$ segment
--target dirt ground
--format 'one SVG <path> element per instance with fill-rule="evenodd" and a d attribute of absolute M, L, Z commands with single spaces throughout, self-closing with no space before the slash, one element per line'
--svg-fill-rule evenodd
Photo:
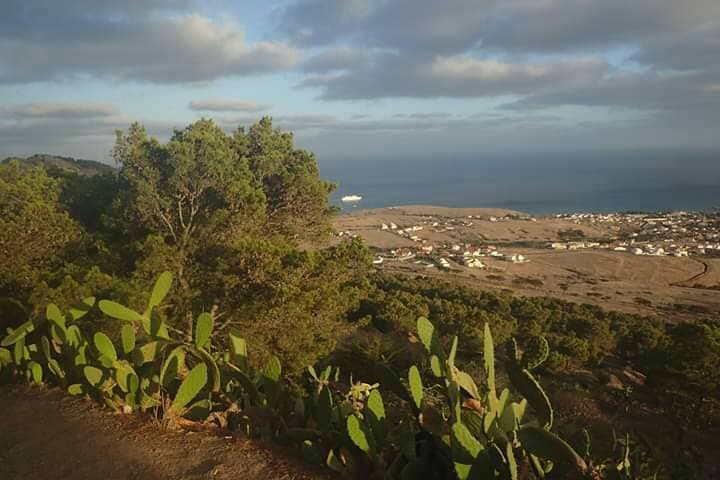
<path fill-rule="evenodd" d="M 459 219 L 473 224 L 460 226 L 451 231 L 437 232 L 428 227 L 415 233 L 431 245 L 467 242 L 477 245 L 493 244 L 506 254 L 523 254 L 531 261 L 523 264 L 515 264 L 487 257 L 480 259 L 488 266 L 485 270 L 471 269 L 454 263 L 451 270 L 428 269 L 413 262 L 399 262 L 386 258 L 382 268 L 389 271 L 414 275 L 426 275 L 454 281 L 485 290 L 510 290 L 519 296 L 550 296 L 572 302 L 594 304 L 611 310 L 647 315 L 657 315 L 667 320 L 683 321 L 696 319 L 698 312 L 720 312 L 720 291 L 710 288 L 720 284 L 720 259 L 636 256 L 629 253 L 595 249 L 581 250 L 549 250 L 545 244 L 559 240 L 559 232 L 569 229 L 582 230 L 588 239 L 611 239 L 617 235 L 620 227 L 612 225 L 578 225 L 567 219 L 539 218 L 534 221 L 514 220 L 493 222 L 487 219 L 490 215 L 499 216 L 514 212 L 491 209 L 456 209 L 437 207 L 412 206 L 365 210 L 337 216 L 335 228 L 362 237 L 368 246 L 381 251 L 401 247 L 417 247 L 414 241 L 378 227 L 383 224 L 395 223 L 401 227 L 426 223 L 430 214 L 436 219 Z M 530 242 L 522 246 L 514 242 Z"/>
<path fill-rule="evenodd" d="M 416 234 L 434 244 L 447 242 L 466 241 L 477 243 L 516 241 L 520 240 L 538 242 L 556 241 L 560 230 L 573 229 L 582 230 L 587 238 L 601 238 L 614 234 L 615 230 L 608 226 L 599 227 L 587 225 L 577 225 L 565 219 L 545 218 L 535 222 L 520 220 L 511 220 L 494 222 L 487 219 L 492 216 L 501 217 L 507 215 L 524 215 L 523 213 L 509 210 L 478 208 L 454 208 L 423 206 L 402 206 L 358 211 L 336 217 L 334 225 L 337 230 L 350 232 L 366 239 L 368 245 L 378 248 L 394 248 L 413 245 L 411 241 L 387 231 L 380 231 L 379 226 L 383 223 L 395 223 L 402 228 L 417 224 L 421 224 L 431 216 L 436 219 L 458 219 L 474 223 L 471 227 L 460 227 L 453 231 L 443 232 L 433 232 L 428 228 Z"/>
<path fill-rule="evenodd" d="M 170 432 L 138 417 L 113 414 L 86 400 L 68 396 L 59 390 L 39 387 L 15 387 L 5 386 L 0 389 L 0 478 L 4 480 L 59 480 L 63 479 L 84 480 L 141 480 L 260 479 L 295 479 L 328 478 L 325 473 L 308 466 L 292 452 L 271 446 L 261 445 L 248 439 L 212 431 Z"/>
<path fill-rule="evenodd" d="M 702 261 L 706 269 L 699 275 L 685 282 L 686 286 L 691 286 L 707 288 L 720 288 L 720 258 L 707 258 L 702 260 Z"/>

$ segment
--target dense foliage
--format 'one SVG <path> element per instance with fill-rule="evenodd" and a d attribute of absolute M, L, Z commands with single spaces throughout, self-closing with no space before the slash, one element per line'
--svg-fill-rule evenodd
<path fill-rule="evenodd" d="M 412 330 L 415 317 L 423 315 L 435 319 L 442 336 L 458 336 L 470 355 L 482 349 L 482 324 L 492 324 L 495 337 L 503 342 L 512 335 L 525 342 L 541 334 L 546 337 L 552 350 L 544 368 L 550 371 L 559 372 L 588 368 L 592 370 L 602 369 L 605 360 L 616 359 L 647 374 L 648 399 L 686 426 L 703 427 L 720 425 L 720 377 L 716 366 L 720 364 L 720 318 L 699 320 L 693 324 L 669 324 L 653 318 L 608 311 L 593 305 L 571 303 L 551 298 L 521 298 L 502 292 L 481 292 L 474 289 L 430 278 L 410 278 L 379 274 L 374 279 L 374 287 L 361 306 L 360 314 L 368 316 L 375 327 L 384 332 L 406 332 Z"/>
<path fill-rule="evenodd" d="M 193 323 L 193 336 L 188 339 L 176 338 L 160 311 L 171 288 L 172 275 L 166 271 L 155 284 L 141 313 L 116 302 L 88 297 L 65 313 L 53 304 L 0 339 L 0 376 L 7 375 L 39 384 L 47 382 L 59 385 L 73 395 L 87 395 L 122 413 L 151 412 L 168 425 L 183 417 L 199 420 L 212 418 L 224 426 L 243 428 L 250 434 L 297 444 L 309 461 L 321 463 L 346 476 L 361 478 L 406 479 L 535 478 L 651 478 L 642 465 L 636 466 L 629 458 L 630 442 L 622 444 L 618 460 L 594 461 L 587 430 L 568 442 L 552 431 L 555 415 L 548 397 L 532 372 L 548 358 L 549 346 L 543 337 L 536 337 L 522 353 L 513 339 L 509 339 L 505 365 L 513 390 L 497 387 L 494 343 L 487 323 L 483 330 L 483 384 L 459 368 L 458 336 L 447 352 L 432 322 L 421 316 L 417 321 L 416 340 L 422 344 L 419 362 L 400 374 L 378 364 L 384 372 L 382 383 L 347 382 L 339 370 L 329 366 L 319 374 L 310 366 L 306 393 L 295 396 L 287 391 L 281 361 L 273 355 L 259 371 L 250 367 L 246 342 L 235 329 L 229 332 L 226 350 L 213 334 L 217 319 L 204 311 Z M 105 332 L 88 330 L 85 319 L 92 310 L 121 324 L 120 339 L 115 341 Z"/>
<path fill-rule="evenodd" d="M 82 239 L 82 229 L 59 204 L 60 182 L 48 176 L 43 168 L 24 170 L 16 161 L 2 166 L 0 170 L 0 253 L 4 259 L 0 263 L 0 290 L 8 301 L 22 300 L 23 296 L 43 279 L 46 273 L 62 267 L 64 259 L 73 255 L 72 251 Z"/>
<path fill-rule="evenodd" d="M 0 249 L 7 260 L 0 266 L 0 309 L 5 327 L 14 327 L 24 320 L 32 306 L 52 302 L 66 306 L 92 292 L 113 291 L 132 306 L 138 306 L 143 292 L 161 271 L 171 270 L 179 283 L 163 313 L 172 328 L 191 338 L 193 317 L 201 311 L 211 311 L 219 320 L 218 333 L 226 333 L 231 327 L 242 327 L 262 360 L 272 351 L 293 365 L 311 363 L 333 350 L 337 335 L 351 331 L 354 325 L 344 321 L 366 292 L 370 256 L 357 241 L 318 251 L 305 248 L 313 242 L 323 241 L 330 232 L 328 195 L 334 187 L 320 178 L 314 155 L 294 147 L 292 134 L 275 130 L 269 117 L 245 130 L 241 128 L 229 135 L 210 120 L 201 120 L 175 133 L 166 144 L 150 136 L 139 123 L 118 134 L 113 154 L 119 168 L 111 174 L 102 169 L 83 171 L 80 163 L 64 170 L 56 161 L 46 173 L 42 166 L 27 168 L 12 162 L 0 166 Z"/>

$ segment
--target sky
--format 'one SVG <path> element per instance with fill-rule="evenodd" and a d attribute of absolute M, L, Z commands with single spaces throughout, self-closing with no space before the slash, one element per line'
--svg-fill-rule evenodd
<path fill-rule="evenodd" d="M 229 131 L 270 115 L 278 128 L 294 131 L 297 143 L 325 158 L 516 151 L 720 147 L 720 1 L 714 0 L 367 0 L 1 0 L 0 5 L 0 157 L 50 153 L 109 162 L 115 131 L 138 121 L 160 139 L 202 117 L 211 117 Z"/>

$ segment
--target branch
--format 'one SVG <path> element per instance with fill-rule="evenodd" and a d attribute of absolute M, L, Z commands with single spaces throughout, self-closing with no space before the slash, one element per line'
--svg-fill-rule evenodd
<path fill-rule="evenodd" d="M 167 227 L 176 245 L 178 240 L 173 226 L 169 218 L 164 212 L 164 210 L 161 205 L 162 205 L 158 193 L 154 191 L 154 195 L 156 198 L 158 214 L 163 221 Z"/>

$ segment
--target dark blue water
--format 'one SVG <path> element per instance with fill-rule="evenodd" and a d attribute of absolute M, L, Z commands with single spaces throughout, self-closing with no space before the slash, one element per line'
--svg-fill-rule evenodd
<path fill-rule="evenodd" d="M 706 210 L 720 205 L 720 152 L 690 150 L 684 151 L 599 152 L 589 153 L 574 152 L 501 155 L 433 155 L 411 157 L 325 159 L 319 162 L 323 178 L 339 183 L 332 199 L 338 205 L 342 196 L 354 194 L 364 197 L 357 208 L 371 208 L 412 204 L 424 204 L 457 207 L 500 207 L 540 214 L 583 211 L 594 212 L 688 210 Z"/>

